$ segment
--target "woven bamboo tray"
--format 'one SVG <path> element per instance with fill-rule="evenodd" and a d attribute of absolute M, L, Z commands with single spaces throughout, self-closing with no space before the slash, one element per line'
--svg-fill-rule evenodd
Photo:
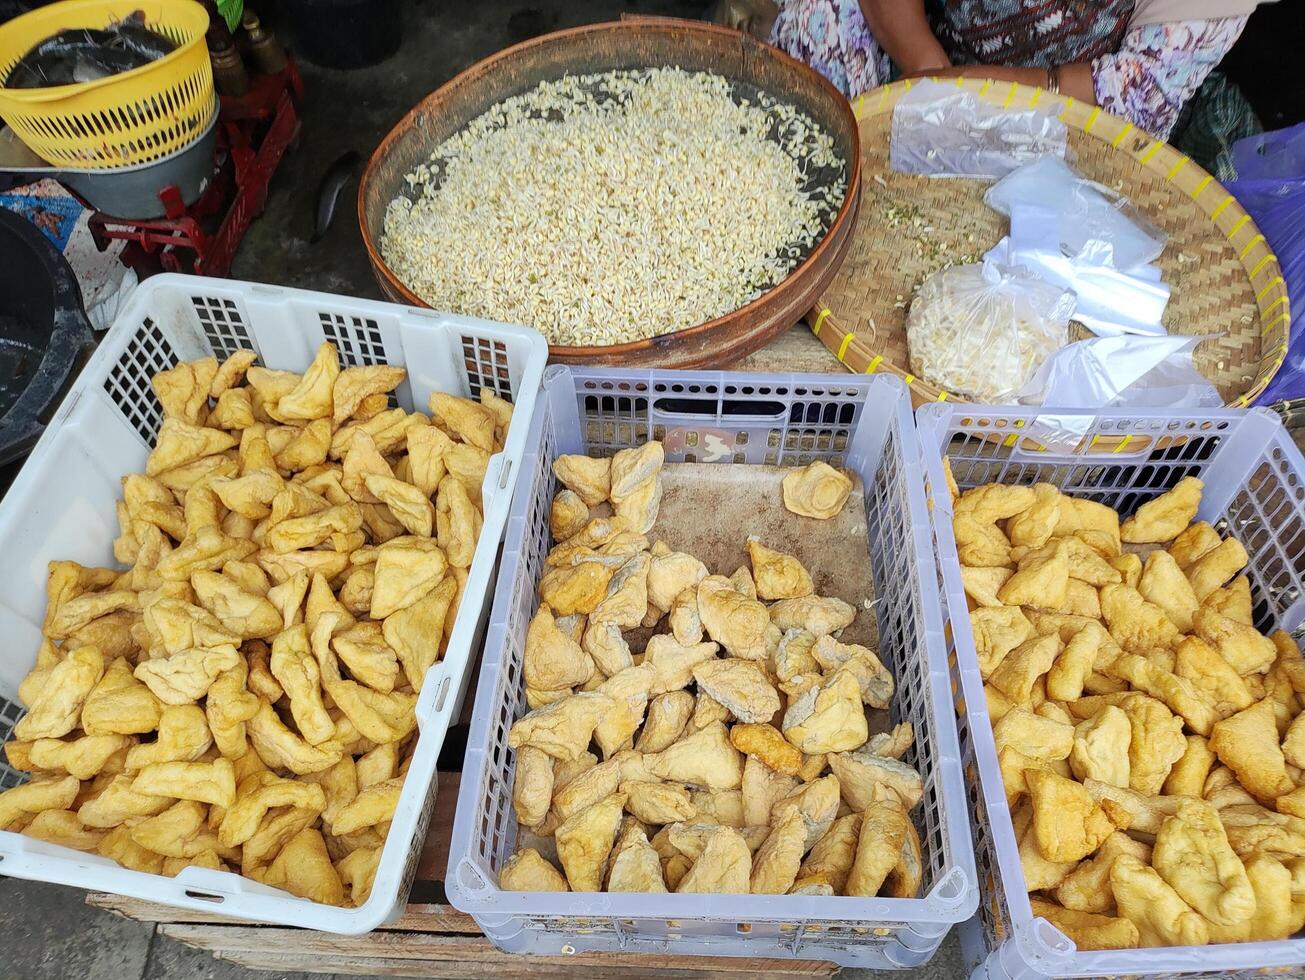
<path fill-rule="evenodd" d="M 1230 406 L 1246 406 L 1265 388 L 1286 357 L 1290 319 L 1288 293 L 1276 258 L 1248 214 L 1214 178 L 1184 155 L 1122 119 L 1071 98 L 1018 84 L 978 79 L 956 79 L 956 83 L 994 104 L 1056 113 L 1068 126 L 1074 168 L 1088 177 L 1122 193 L 1170 238 L 1158 263 L 1173 292 L 1163 320 L 1171 334 L 1221 336 L 1198 345 L 1194 362 Z M 911 375 L 904 320 L 915 289 L 928 275 L 948 265 L 976 261 L 1006 233 L 1008 220 L 982 203 L 989 182 L 921 177 L 896 173 L 888 165 L 892 110 L 914 82 L 907 80 L 873 90 L 852 100 L 860 131 L 863 199 L 851 249 L 836 277 L 806 318 L 811 329 L 848 369 L 859 374 L 890 371 L 908 382 L 916 405 L 937 400 L 968 400 Z"/>

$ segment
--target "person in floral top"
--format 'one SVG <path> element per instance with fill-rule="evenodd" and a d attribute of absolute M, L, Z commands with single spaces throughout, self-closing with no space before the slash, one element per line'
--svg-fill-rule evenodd
<path fill-rule="evenodd" d="M 771 43 L 815 68 L 850 98 L 889 81 L 896 72 L 906 75 L 987 77 L 1040 86 L 1104 108 L 1157 137 L 1168 139 L 1184 107 L 1240 35 L 1257 0 L 927 0 L 779 0 L 780 11 L 771 31 Z"/>

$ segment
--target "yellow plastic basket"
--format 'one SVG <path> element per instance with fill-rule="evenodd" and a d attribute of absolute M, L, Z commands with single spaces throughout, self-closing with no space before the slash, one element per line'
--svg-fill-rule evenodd
<path fill-rule="evenodd" d="M 0 27 L 0 79 L 6 78 L 16 63 L 35 45 L 62 30 L 80 28 L 102 29 L 142 10 L 148 27 L 174 40 L 178 47 L 162 58 L 129 71 L 84 83 L 35 89 L 9 89 L 0 84 L 0 114 L 24 144 L 53 165 L 78 169 L 105 169 L 149 163 L 187 145 L 201 133 L 215 110 L 212 70 L 204 37 L 210 20 L 204 7 L 190 0 L 66 0 L 19 16 Z"/>

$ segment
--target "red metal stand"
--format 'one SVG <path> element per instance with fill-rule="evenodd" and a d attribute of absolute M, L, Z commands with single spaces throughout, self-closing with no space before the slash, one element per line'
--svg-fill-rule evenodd
<path fill-rule="evenodd" d="M 252 75 L 249 91 L 239 97 L 221 96 L 214 178 L 198 201 L 186 208 L 175 186 L 160 189 L 159 196 L 165 205 L 166 218 L 141 220 L 121 219 L 97 211 L 88 221 L 96 246 L 103 250 L 111 240 L 124 240 L 155 257 L 163 269 L 219 277 L 228 276 L 236 249 L 253 219 L 263 211 L 272 177 L 286 151 L 302 128 L 297 106 L 303 95 L 302 81 L 292 58 L 287 54 L 287 68 L 275 75 Z"/>

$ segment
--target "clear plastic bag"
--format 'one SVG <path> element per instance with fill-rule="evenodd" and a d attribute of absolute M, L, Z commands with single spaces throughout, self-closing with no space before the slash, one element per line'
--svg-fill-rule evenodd
<path fill-rule="evenodd" d="M 1180 409 L 1219 407 L 1223 402 L 1216 388 L 1196 369 L 1192 356 L 1199 342 L 1210 338 L 1182 336 L 1147 337 L 1126 335 L 1088 339 L 1067 345 L 1047 359 L 1017 397 L 1020 404 L 1044 406 L 1048 408 L 1157 407 Z M 1091 416 L 1058 416 L 1053 413 L 1038 416 L 1028 435 L 1051 448 L 1070 449 L 1078 443 L 1092 422 Z"/>
<path fill-rule="evenodd" d="M 1055 211 L 1061 249 L 1065 255 L 1082 264 L 1102 265 L 1125 271 L 1154 261 L 1163 251 L 1168 236 L 1139 215 L 1124 197 L 1080 176 L 1061 159 L 1046 157 L 1016 169 L 988 190 L 984 199 L 990 207 L 1009 218 L 1017 205 L 1037 206 Z"/>
<path fill-rule="evenodd" d="M 1064 158 L 1068 150 L 1067 126 L 1055 116 L 1032 110 L 1010 110 L 991 105 L 969 91 L 941 82 L 926 81 L 915 84 L 898 102 L 893 113 L 890 146 L 890 164 L 895 171 L 930 176 L 999 179 L 1024 164 L 1046 155 Z"/>
<path fill-rule="evenodd" d="M 983 403 L 1010 402 L 1049 356 L 1068 342 L 1068 321 L 1074 310 L 1074 294 L 1032 276 L 1025 268 L 986 261 L 981 264 L 952 267 L 933 274 L 921 284 L 907 314 L 906 329 L 912 371 L 930 383 Z"/>

